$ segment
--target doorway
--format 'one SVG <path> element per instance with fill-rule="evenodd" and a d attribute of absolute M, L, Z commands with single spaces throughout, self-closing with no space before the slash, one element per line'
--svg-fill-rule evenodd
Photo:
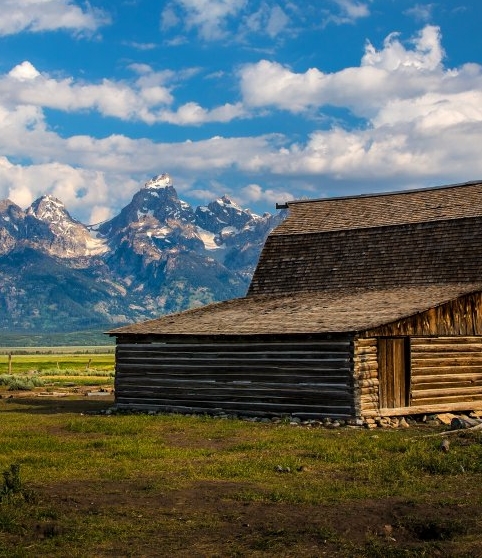
<path fill-rule="evenodd" d="M 410 340 L 407 336 L 398 338 L 378 338 L 378 361 L 379 383 L 380 408 L 393 408 L 408 407 L 410 404 Z"/>

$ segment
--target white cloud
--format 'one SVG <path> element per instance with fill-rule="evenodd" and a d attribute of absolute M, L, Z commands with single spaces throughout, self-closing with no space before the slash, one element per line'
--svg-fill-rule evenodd
<path fill-rule="evenodd" d="M 443 51 L 440 41 L 440 30 L 436 27 L 428 26 L 412 41 L 413 49 L 406 48 L 395 33 L 386 38 L 382 50 L 376 50 L 369 42 L 366 46 L 365 53 L 358 67 L 347 68 L 338 72 L 327 74 L 316 68 L 310 68 L 304 73 L 296 73 L 281 64 L 265 60 L 244 66 L 240 72 L 240 85 L 244 101 L 249 107 L 274 107 L 296 113 L 331 105 L 350 109 L 355 115 L 367 118 L 374 118 L 390 101 L 402 99 L 416 99 L 427 91 L 440 90 L 465 86 L 465 80 L 459 71 L 445 70 L 442 65 Z"/>
<path fill-rule="evenodd" d="M 261 202 L 265 202 L 274 207 L 276 203 L 283 203 L 293 199 L 293 193 L 282 189 L 275 189 L 269 188 L 265 189 L 259 184 L 252 183 L 242 188 L 238 196 L 239 202 L 244 205 L 248 205 L 253 202 L 257 203 Z"/>
<path fill-rule="evenodd" d="M 84 110 L 96 110 L 105 116 L 111 116 L 126 120 L 140 120 L 151 123 L 157 120 L 152 110 L 158 106 L 172 102 L 172 97 L 167 87 L 162 84 L 164 76 L 152 73 L 148 84 L 142 75 L 131 87 L 128 83 L 104 79 L 98 84 L 77 82 L 71 77 L 60 79 L 52 78 L 37 71 L 30 62 L 26 61 L 11 70 L 8 75 L 0 77 L 0 94 L 4 103 L 8 102 L 17 105 L 27 105 L 51 108 L 69 112 Z"/>
<path fill-rule="evenodd" d="M 432 13 L 435 5 L 433 4 L 416 4 L 416 5 L 406 10 L 405 10 L 404 14 L 413 17 L 417 21 L 424 22 L 428 22 L 432 17 Z"/>
<path fill-rule="evenodd" d="M 161 17 L 161 29 L 166 32 L 178 28 L 188 31 L 195 30 L 204 41 L 217 41 L 221 40 L 244 41 L 247 35 L 251 33 L 266 35 L 272 39 L 277 37 L 288 29 L 290 21 L 286 11 L 294 9 L 292 3 L 284 1 L 266 0 L 251 2 L 244 0 L 174 0 L 164 8 Z"/>
<path fill-rule="evenodd" d="M 76 33 L 93 33 L 101 26 L 110 23 L 110 19 L 103 11 L 91 7 L 88 3 L 84 3 L 84 8 L 80 7 L 72 0 L 2 0 L 0 23 L 0 36 L 11 35 L 24 31 L 33 32 L 53 31 L 62 29 L 72 31 Z"/>
<path fill-rule="evenodd" d="M 289 18 L 282 9 L 278 6 L 274 6 L 271 10 L 268 22 L 266 27 L 266 31 L 270 37 L 276 37 L 279 33 L 285 29 L 289 22 Z"/>
<path fill-rule="evenodd" d="M 176 112 L 170 111 L 163 111 L 160 115 L 161 120 L 169 123 L 181 125 L 198 125 L 210 122 L 229 122 L 237 118 L 243 117 L 246 113 L 241 104 L 239 103 L 233 105 L 228 103 L 222 106 L 210 110 L 206 110 L 196 103 L 190 102 L 178 108 Z"/>
<path fill-rule="evenodd" d="M 171 91 L 173 82 L 186 79 L 198 72 L 194 67 L 177 73 L 170 71 L 154 72 L 147 64 L 133 64 L 128 67 L 139 76 L 131 83 L 106 79 L 96 84 L 80 82 L 71 77 L 58 79 L 41 73 L 27 60 L 15 67 L 7 74 L 0 77 L 0 96 L 5 106 L 26 106 L 55 109 L 67 112 L 77 112 L 86 110 L 97 111 L 102 115 L 118 118 L 122 120 L 140 121 L 149 124 L 160 122 L 167 122 L 180 125 L 198 125 L 205 122 L 225 122 L 246 115 L 240 104 L 227 104 L 209 110 L 192 101 L 174 110 L 170 108 L 174 101 Z"/>
<path fill-rule="evenodd" d="M 331 13 L 324 19 L 323 24 L 325 26 L 331 23 L 336 25 L 353 24 L 360 18 L 368 17 L 370 14 L 369 8 L 367 3 L 353 0 L 334 0 L 334 3 L 338 6 L 339 10 L 337 13 Z"/>

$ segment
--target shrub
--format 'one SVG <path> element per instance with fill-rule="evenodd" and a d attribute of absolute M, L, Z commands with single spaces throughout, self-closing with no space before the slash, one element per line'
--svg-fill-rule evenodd
<path fill-rule="evenodd" d="M 36 387 L 42 387 L 44 384 L 43 380 L 36 376 L 32 376 L 12 375 L 5 374 L 0 376 L 0 385 L 7 386 L 9 391 L 21 390 L 22 391 L 28 391 L 33 389 Z"/>

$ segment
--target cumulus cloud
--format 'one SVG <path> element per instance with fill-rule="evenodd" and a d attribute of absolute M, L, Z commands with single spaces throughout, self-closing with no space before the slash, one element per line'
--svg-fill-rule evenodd
<path fill-rule="evenodd" d="M 187 79 L 198 70 L 190 69 L 176 73 L 169 71 L 154 72 L 147 64 L 132 64 L 129 68 L 139 76 L 131 82 L 110 80 L 106 78 L 99 83 L 84 83 L 71 77 L 56 78 L 40 73 L 28 60 L 14 67 L 8 74 L 0 76 L 0 96 L 4 105 L 11 106 L 26 106 L 55 109 L 67 112 L 77 112 L 85 110 L 96 111 L 103 115 L 117 118 L 128 121 L 139 121 L 149 124 L 160 122 L 167 122 L 179 125 L 198 125 L 205 122 L 225 122 L 244 116 L 245 112 L 240 104 L 227 104 L 207 110 L 194 102 L 186 103 L 175 110 L 171 108 L 174 98 L 171 92 L 173 83 L 183 79 Z"/>
<path fill-rule="evenodd" d="M 408 47 L 401 42 L 397 34 L 390 34 L 379 51 L 368 42 L 359 66 L 344 69 L 334 73 L 325 73 L 314 67 L 303 73 L 295 73 L 289 68 L 278 63 L 265 60 L 244 66 L 240 71 L 240 85 L 245 105 L 258 108 L 271 107 L 297 113 L 333 106 L 348 108 L 355 116 L 367 119 L 367 123 L 376 127 L 401 121 L 426 119 L 433 122 L 437 114 L 440 125 L 479 119 L 482 78 L 481 66 L 469 64 L 457 69 L 446 69 L 443 65 L 444 52 L 441 43 L 440 29 L 428 25 L 412 41 Z"/>
<path fill-rule="evenodd" d="M 106 13 L 99 9 L 93 8 L 87 2 L 81 7 L 74 0 L 2 0 L 2 11 L 0 21 L 0 36 L 11 35 L 25 31 L 32 32 L 38 32 L 58 30 L 67 30 L 77 33 L 90 33 L 94 32 L 103 25 L 110 23 L 110 19 Z"/>

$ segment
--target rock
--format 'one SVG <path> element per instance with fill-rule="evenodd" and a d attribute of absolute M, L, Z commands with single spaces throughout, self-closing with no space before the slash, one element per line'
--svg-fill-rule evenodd
<path fill-rule="evenodd" d="M 452 420 L 452 419 L 457 418 L 457 416 L 451 413 L 442 413 L 437 415 L 437 419 L 443 424 L 446 425 L 450 425 Z"/>
<path fill-rule="evenodd" d="M 446 438 L 444 438 L 441 442 L 440 446 L 440 450 L 445 453 L 447 453 L 449 452 L 450 444 L 449 440 Z"/>
<path fill-rule="evenodd" d="M 403 417 L 402 417 L 399 422 L 399 427 L 405 428 L 409 428 L 410 426 L 406 419 Z"/>

